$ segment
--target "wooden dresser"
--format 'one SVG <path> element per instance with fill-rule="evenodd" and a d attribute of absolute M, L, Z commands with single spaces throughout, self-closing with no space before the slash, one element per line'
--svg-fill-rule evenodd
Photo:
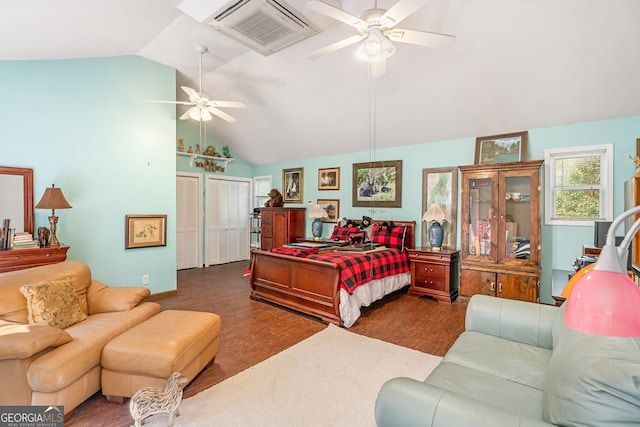
<path fill-rule="evenodd" d="M 0 273 L 56 263 L 66 260 L 67 252 L 70 246 L 61 246 L 57 247 L 52 247 L 0 250 Z"/>
<path fill-rule="evenodd" d="M 294 242 L 305 236 L 305 218 L 306 208 L 287 208 L 281 207 L 279 208 L 261 208 L 260 217 L 260 232 L 261 250 L 268 250 L 285 244 Z"/>

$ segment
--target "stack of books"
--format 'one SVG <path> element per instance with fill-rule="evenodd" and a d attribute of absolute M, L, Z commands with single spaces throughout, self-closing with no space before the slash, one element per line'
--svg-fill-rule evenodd
<path fill-rule="evenodd" d="M 10 228 L 10 219 L 4 219 L 2 223 L 2 227 L 0 229 L 0 249 L 10 249 L 12 244 L 13 236 L 15 229 Z"/>
<path fill-rule="evenodd" d="M 33 237 L 30 233 L 26 232 L 20 232 L 14 234 L 13 245 L 13 249 L 17 249 L 30 248 L 38 247 L 38 241 L 33 239 Z"/>

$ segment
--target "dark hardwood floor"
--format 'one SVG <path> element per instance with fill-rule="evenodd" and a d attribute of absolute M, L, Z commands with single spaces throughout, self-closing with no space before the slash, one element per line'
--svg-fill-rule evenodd
<path fill-rule="evenodd" d="M 178 293 L 170 296 L 153 296 L 148 299 L 160 303 L 164 309 L 177 309 L 216 312 L 222 319 L 221 345 L 214 365 L 200 373 L 184 390 L 184 398 L 190 397 L 205 389 L 250 367 L 322 330 L 327 326 L 315 318 L 307 316 L 263 302 L 252 301 L 249 297 L 250 289 L 248 278 L 242 276 L 247 262 L 238 262 L 202 269 L 183 270 L 178 272 Z M 443 355 L 463 330 L 466 303 L 456 302 L 450 305 L 439 303 L 429 298 L 418 298 L 407 295 L 405 288 L 362 310 L 362 315 L 349 331 L 437 355 Z M 128 400 L 122 405 L 108 403 L 100 391 L 75 409 L 65 426 L 129 426 L 134 422 L 129 414 Z"/>

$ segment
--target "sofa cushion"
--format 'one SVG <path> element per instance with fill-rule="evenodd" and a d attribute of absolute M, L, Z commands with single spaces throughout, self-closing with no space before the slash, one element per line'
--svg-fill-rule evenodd
<path fill-rule="evenodd" d="M 563 322 L 554 324 L 554 350 L 550 360 L 547 376 L 544 383 L 543 398 L 544 419 L 551 423 L 569 427 L 578 426 L 607 427 L 640 425 L 640 338 L 621 338 L 598 336 L 575 331 L 565 326 Z"/>
<path fill-rule="evenodd" d="M 511 381 L 542 390 L 547 368 L 552 351 L 544 348 L 499 338 L 494 336 L 472 331 L 467 331 L 461 334 L 444 358 L 444 361 L 454 363 Z"/>
<path fill-rule="evenodd" d="M 27 298 L 28 320 L 28 324 L 33 325 L 50 326 L 60 328 L 65 328 L 83 320 L 87 319 L 87 314 L 81 310 L 76 294 L 69 280 L 48 281 L 33 285 L 25 285 L 20 288 L 20 292 Z"/>
<path fill-rule="evenodd" d="M 150 289 L 142 287 L 112 287 L 96 281 L 95 280 L 89 288 L 87 295 L 88 308 L 89 314 L 94 314 L 128 310 L 132 309 L 139 304 L 142 300 L 150 295 Z"/>
<path fill-rule="evenodd" d="M 65 330 L 72 336 L 73 341 L 62 347 L 56 348 L 33 361 L 27 373 L 28 383 L 34 391 L 45 392 L 55 392 L 71 384 L 93 368 L 99 365 L 103 348 L 110 340 L 161 311 L 160 306 L 156 303 L 147 302 L 139 305 L 132 310 L 97 314 L 90 316 L 84 321 L 71 326 Z"/>
<path fill-rule="evenodd" d="M 506 412 L 523 415 L 540 420 L 542 419 L 542 391 L 535 388 L 524 385 L 464 366 L 449 362 L 443 361 L 432 372 L 424 382 L 445 390 L 451 391 L 494 407 Z"/>
<path fill-rule="evenodd" d="M 91 282 L 91 273 L 89 267 L 84 263 L 78 261 L 68 260 L 59 263 L 9 272 L 0 273 L 0 315 L 0 319 L 20 323 L 28 323 L 28 311 L 25 297 L 19 291 L 20 287 L 26 284 L 38 283 L 44 280 L 60 280 L 69 279 L 76 293 L 81 309 L 87 314 L 86 292 Z"/>
<path fill-rule="evenodd" d="M 44 326 L 21 324 L 10 322 L 0 320 L 0 360 L 13 359 L 25 359 L 46 349 L 57 347 L 72 341 L 72 337 L 64 330 L 48 326 Z"/>

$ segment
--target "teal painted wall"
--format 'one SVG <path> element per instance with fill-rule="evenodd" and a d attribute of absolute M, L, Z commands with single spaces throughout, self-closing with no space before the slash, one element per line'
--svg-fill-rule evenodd
<path fill-rule="evenodd" d="M 420 244 L 422 237 L 421 227 L 422 205 L 422 168 L 450 167 L 473 164 L 475 147 L 475 138 L 462 139 L 376 150 L 374 159 L 369 152 L 363 152 L 258 166 L 254 167 L 254 176 L 272 175 L 274 187 L 282 189 L 282 168 L 304 167 L 304 207 L 310 199 L 315 203 L 318 198 L 340 200 L 340 216 L 350 218 L 361 218 L 364 214 L 380 219 L 416 220 L 416 243 Z M 635 153 L 635 141 L 640 135 L 640 116 L 529 130 L 528 160 L 544 159 L 544 149 L 605 144 L 614 144 L 614 214 L 618 215 L 624 210 L 623 187 L 625 181 L 635 174 L 635 166 L 628 156 Z M 370 209 L 352 207 L 352 164 L 374 160 L 403 160 L 403 199 L 401 208 Z M 593 226 L 550 226 L 542 225 L 542 259 L 541 300 L 551 304 L 551 269 L 571 269 L 576 257 L 581 255 L 583 244 L 591 245 L 593 241 Z M 330 191 L 317 191 L 317 178 L 318 168 L 341 167 L 341 181 L 340 190 Z M 322 232 L 325 237 L 330 235 L 332 227 L 327 223 Z M 307 223 L 307 235 L 311 234 L 310 219 Z M 458 243 L 460 240 L 460 230 L 458 226 Z M 458 224 L 461 218 L 458 211 Z M 293 204 L 286 206 L 302 206 Z"/>
<path fill-rule="evenodd" d="M 112 285 L 140 285 L 142 275 L 149 274 L 152 293 L 176 289 L 175 232 L 175 171 L 203 172 L 189 166 L 188 159 L 175 156 L 178 137 L 183 137 L 188 145 L 199 142 L 199 127 L 192 122 L 176 120 L 175 109 L 165 104 L 149 103 L 150 99 L 175 99 L 175 70 L 139 57 L 124 57 L 55 61 L 0 61 L 0 91 L 3 100 L 0 130 L 2 141 L 1 165 L 34 168 L 36 203 L 51 182 L 62 188 L 73 209 L 57 211 L 59 219 L 58 235 L 61 241 L 70 245 L 69 258 L 88 262 L 95 278 Z M 236 157 L 223 174 L 238 177 L 272 175 L 275 187 L 281 188 L 282 168 L 304 167 L 304 200 L 341 199 L 341 217 L 358 218 L 367 215 L 375 217 L 414 220 L 418 223 L 416 241 L 421 242 L 422 169 L 472 164 L 476 139 L 470 138 L 376 150 L 374 159 L 366 152 L 258 166 L 253 166 Z M 614 147 L 614 214 L 623 212 L 623 183 L 636 172 L 628 155 L 635 152 L 635 139 L 640 136 L 640 116 L 529 130 L 528 159 L 544 159 L 544 149 L 613 143 Z M 403 199 L 401 208 L 370 209 L 351 207 L 351 173 L 352 163 L 403 159 Z M 542 301 L 550 302 L 551 268 L 569 269 L 584 244 L 592 244 L 593 227 L 542 225 Z M 124 250 L 124 215 L 167 213 L 167 247 Z M 341 167 L 341 189 L 336 191 L 317 191 L 317 169 L 326 167 Z M 48 226 L 48 212 L 36 210 L 35 227 Z M 206 145 L 213 145 L 221 152 L 223 144 L 208 139 Z M 325 237 L 330 233 L 330 227 L 325 227 Z M 311 221 L 307 221 L 308 235 Z"/>
<path fill-rule="evenodd" d="M 71 246 L 67 258 L 84 261 L 91 267 L 94 278 L 113 286 L 142 285 L 142 275 L 150 275 L 150 288 L 153 293 L 176 289 L 175 212 L 175 143 L 176 127 L 175 108 L 149 102 L 150 99 L 175 99 L 176 70 L 139 57 L 127 57 L 50 61 L 20 61 L 0 62 L 0 92 L 2 96 L 0 135 L 2 142 L 1 165 L 34 168 L 34 203 L 38 202 L 47 187 L 54 183 L 62 189 L 73 209 L 55 211 L 59 218 L 58 237 L 60 241 Z M 167 247 L 160 247 L 125 250 L 125 214 L 168 214 Z M 50 212 L 36 209 L 34 227 L 47 226 Z"/>

